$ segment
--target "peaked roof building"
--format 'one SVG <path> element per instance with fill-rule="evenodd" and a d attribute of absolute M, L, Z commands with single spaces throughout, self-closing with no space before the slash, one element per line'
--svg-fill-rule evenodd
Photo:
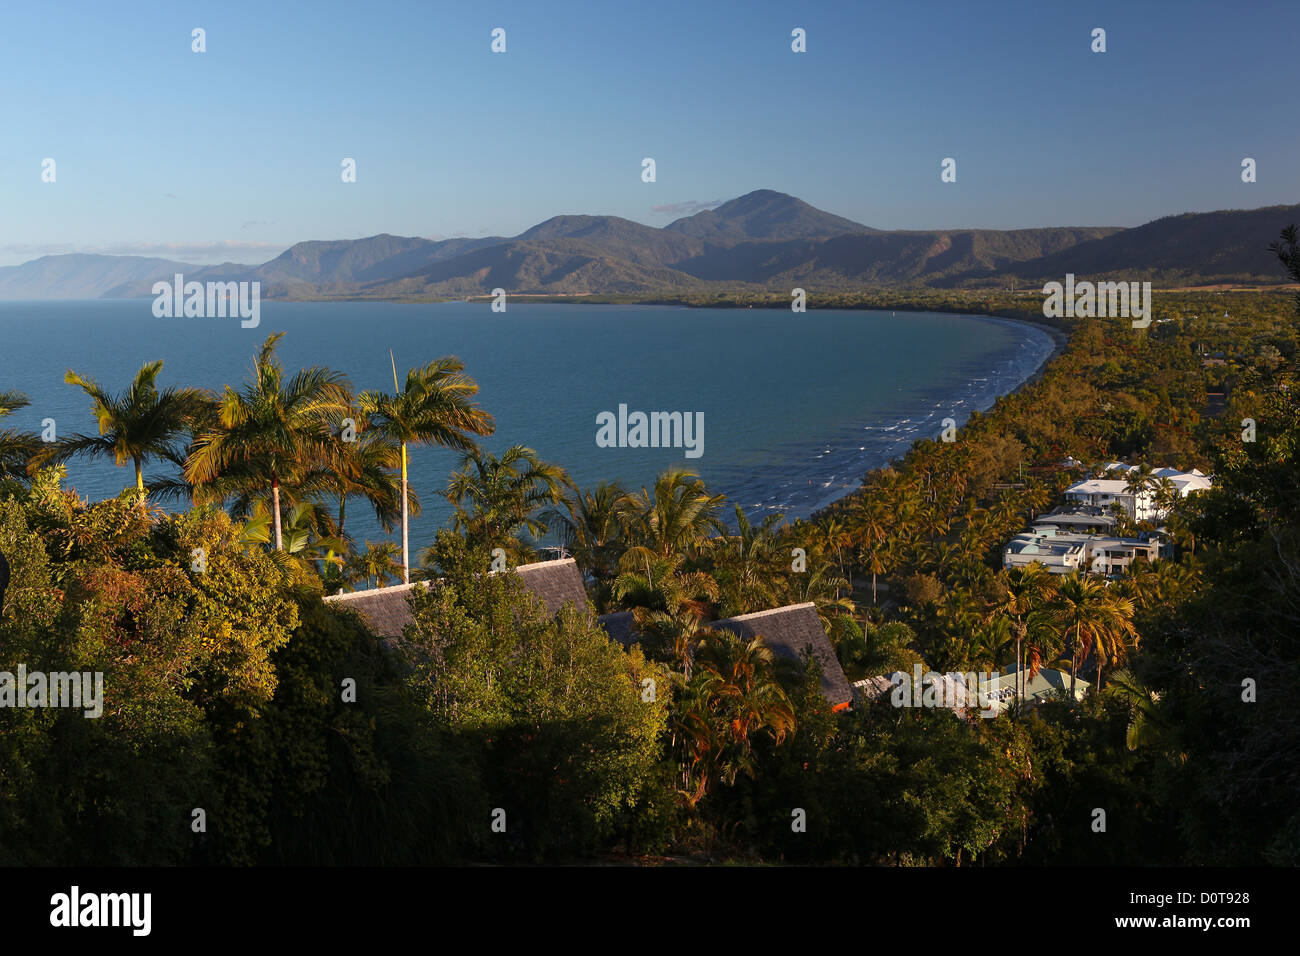
<path fill-rule="evenodd" d="M 805 649 L 810 650 L 820 669 L 822 693 L 836 711 L 846 709 L 853 700 L 853 690 L 844 673 L 838 658 L 817 614 L 815 604 L 810 602 L 762 611 L 707 623 L 703 626 L 718 630 L 726 630 L 748 641 L 759 635 L 774 653 L 790 660 L 799 661 Z M 632 612 L 617 612 L 600 616 L 599 621 L 611 638 L 626 647 L 638 641 Z"/>
<path fill-rule="evenodd" d="M 713 622 L 707 626 L 717 630 L 727 630 L 747 640 L 759 635 L 773 652 L 791 660 L 799 661 L 805 649 L 811 652 L 820 669 L 822 692 L 835 711 L 847 709 L 853 701 L 853 689 L 846 676 L 817 613 L 815 604 L 808 602 L 753 613 Z"/>
<path fill-rule="evenodd" d="M 807 603 L 767 610 L 709 623 L 708 627 L 729 631 L 745 639 L 761 636 L 774 653 L 795 661 L 800 660 L 805 649 L 810 650 L 820 669 L 822 692 L 835 710 L 847 709 L 853 699 L 853 692 L 813 604 Z M 354 608 L 376 635 L 389 641 L 401 638 L 405 627 L 415 622 L 408 602 L 413 589 L 428 586 L 424 581 L 409 584 L 328 596 L 323 600 L 336 606 Z M 587 606 L 587 596 L 581 573 L 573 558 L 525 564 L 512 569 L 525 586 L 542 600 L 549 613 L 556 614 L 569 602 L 580 608 Z M 611 638 L 627 647 L 638 640 L 631 611 L 600 615 L 599 621 Z"/>
<path fill-rule="evenodd" d="M 328 603 L 355 609 L 376 635 L 391 640 L 400 638 L 405 627 L 415 622 L 408 601 L 413 588 L 428 586 L 424 581 L 415 583 L 328 596 L 323 599 Z M 541 599 L 550 614 L 555 615 L 569 602 L 580 608 L 585 606 L 587 598 L 581 575 L 573 558 L 521 565 L 513 569 L 526 587 Z"/>

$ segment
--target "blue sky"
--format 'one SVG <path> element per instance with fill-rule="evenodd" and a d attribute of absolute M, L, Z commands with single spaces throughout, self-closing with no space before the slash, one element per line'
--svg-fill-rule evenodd
<path fill-rule="evenodd" d="M 6 4 L 0 23 L 0 74 L 6 94 L 0 146 L 0 266 L 55 252 L 85 251 L 158 255 L 190 261 L 263 262 L 296 241 L 391 233 L 433 237 L 511 235 L 558 213 L 614 214 L 660 227 L 703 204 L 770 187 L 874 227 L 911 229 L 1059 225 L 1133 225 L 1176 212 L 1300 203 L 1300 133 L 1295 104 L 1299 2 L 972 2 L 567 2 L 220 2 Z M 1242 184 L 1239 163 L 1246 155 L 1258 160 L 1258 182 Z M 939 162 L 957 159 L 957 183 L 940 183 Z M 489 52 L 492 28 L 507 30 L 507 53 Z M 357 159 L 357 183 L 339 181 L 342 158 Z M 807 53 L 790 52 L 792 28 L 807 29 Z M 1092 28 L 1107 29 L 1107 53 L 1090 52 Z M 206 29 L 207 53 L 190 52 L 193 27 Z M 657 182 L 641 182 L 641 159 L 656 159 Z M 40 182 L 44 157 L 56 159 L 57 182 Z"/>

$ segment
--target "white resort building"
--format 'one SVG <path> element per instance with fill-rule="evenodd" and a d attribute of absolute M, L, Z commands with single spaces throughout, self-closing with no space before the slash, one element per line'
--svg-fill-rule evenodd
<path fill-rule="evenodd" d="M 1013 538 L 1004 549 L 1003 566 L 1008 569 L 1027 566 L 1037 561 L 1050 573 L 1067 574 L 1077 570 L 1112 576 L 1126 573 L 1135 561 L 1151 562 L 1160 557 L 1163 539 L 1157 534 L 1144 533 L 1138 538 L 1122 538 L 1097 534 L 1064 533 L 1055 528 L 1038 526 L 1035 530 L 1023 533 Z"/>
<path fill-rule="evenodd" d="M 1169 511 L 1158 504 L 1157 482 L 1168 478 L 1182 499 L 1194 492 L 1209 489 L 1213 481 L 1198 470 L 1182 472 L 1172 468 L 1162 468 L 1151 473 L 1147 483 L 1140 488 L 1133 487 L 1139 467 L 1113 461 L 1104 468 L 1108 477 L 1083 479 L 1065 490 L 1066 499 L 1073 505 L 1108 510 L 1115 504 L 1120 504 L 1134 521 L 1157 520 L 1165 518 Z"/>

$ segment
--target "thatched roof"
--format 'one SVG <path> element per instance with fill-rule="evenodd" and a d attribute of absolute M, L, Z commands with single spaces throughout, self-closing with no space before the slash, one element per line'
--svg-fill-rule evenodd
<path fill-rule="evenodd" d="M 748 640 L 759 635 L 773 652 L 791 660 L 800 661 L 805 648 L 810 648 L 821 670 L 823 694 L 836 710 L 847 708 L 855 696 L 817 614 L 815 603 L 806 603 L 777 608 L 707 623 L 704 627 L 726 630 Z M 597 619 L 610 637 L 626 647 L 638 641 L 632 611 L 603 614 Z"/>
<path fill-rule="evenodd" d="M 629 646 L 638 640 L 638 635 L 635 630 L 634 615 L 630 610 L 599 615 L 598 621 L 611 638 L 625 647 Z"/>
<path fill-rule="evenodd" d="M 853 700 L 853 691 L 818 616 L 815 604 L 811 602 L 772 609 L 712 622 L 708 627 L 729 631 L 748 640 L 759 635 L 772 651 L 791 660 L 801 660 L 804 649 L 810 649 L 821 671 L 821 687 L 823 694 L 836 710 L 847 708 Z"/>
<path fill-rule="evenodd" d="M 581 609 L 586 605 L 587 596 L 581 573 L 573 557 L 524 565 L 514 569 L 528 588 L 544 601 L 550 615 L 558 614 L 565 604 L 572 603 Z"/>
<path fill-rule="evenodd" d="M 356 609 L 375 634 L 386 639 L 401 638 L 405 626 L 414 622 L 408 599 L 413 588 L 427 586 L 422 582 L 409 584 L 328 596 L 324 600 L 331 604 Z M 524 585 L 541 599 L 551 615 L 557 614 L 564 605 L 571 602 L 582 608 L 588 598 L 574 558 L 523 565 L 513 569 Z"/>

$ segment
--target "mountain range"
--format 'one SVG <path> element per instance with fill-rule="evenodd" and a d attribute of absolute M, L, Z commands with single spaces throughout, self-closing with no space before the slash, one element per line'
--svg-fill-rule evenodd
<path fill-rule="evenodd" d="M 1276 259 L 1266 247 L 1286 225 L 1300 222 L 1300 205 L 1175 215 L 1134 227 L 1056 227 L 1010 230 L 963 229 L 908 231 L 882 231 L 821 210 L 791 196 L 764 188 L 658 228 L 611 216 L 557 215 L 514 237 L 430 239 L 381 235 L 361 239 L 300 242 L 262 265 L 200 266 L 157 258 L 80 254 L 46 256 L 17 266 L 0 267 L 0 300 L 149 297 L 154 282 L 183 272 L 187 281 L 260 281 L 266 298 L 394 299 L 480 295 L 500 287 L 513 294 L 592 294 L 665 295 L 715 290 L 803 288 L 840 291 L 884 287 L 961 287 L 1013 284 L 1027 287 L 1072 273 L 1090 278 L 1147 279 L 1171 286 L 1216 283 L 1272 284 L 1281 278 Z"/>

